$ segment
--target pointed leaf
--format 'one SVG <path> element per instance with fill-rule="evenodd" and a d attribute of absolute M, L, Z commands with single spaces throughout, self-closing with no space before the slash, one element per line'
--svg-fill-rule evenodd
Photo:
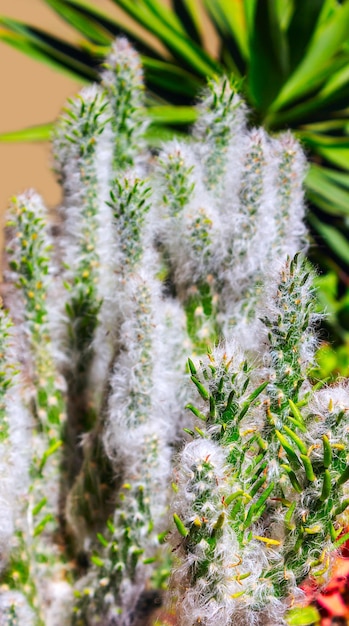
<path fill-rule="evenodd" d="M 53 127 L 53 123 L 41 124 L 43 125 L 34 126 L 20 130 L 0 134 L 0 142 L 7 142 L 11 143 L 20 142 L 34 142 L 49 141 L 51 138 Z"/>
<path fill-rule="evenodd" d="M 349 8 L 349 1 L 337 5 L 337 9 L 331 18 L 326 21 L 322 26 L 317 29 L 311 41 L 305 56 L 284 86 L 279 95 L 273 104 L 272 110 L 277 110 L 284 106 L 289 102 L 297 98 L 305 93 L 309 93 L 315 86 L 319 84 L 319 73 L 324 67 L 331 68 L 332 60 L 334 56 L 338 53 L 348 36 Z"/>
<path fill-rule="evenodd" d="M 287 32 L 287 36 L 289 41 L 290 59 L 291 70 L 295 68 L 304 56 L 315 30 L 322 11 L 325 0 L 313 0 L 307 3 L 302 0 L 294 0 L 294 11 Z"/>
<path fill-rule="evenodd" d="M 132 0 L 112 0 L 118 6 L 119 6 L 139 23 L 146 28 L 162 42 L 173 55 L 176 59 L 180 59 L 185 66 L 193 70 L 200 76 L 213 76 L 214 73 L 221 73 L 221 69 L 218 63 L 196 43 L 175 30 L 152 12 L 143 4 L 136 3 Z"/>
<path fill-rule="evenodd" d="M 335 227 L 325 223 L 321 221 L 312 214 L 308 218 L 311 224 L 314 228 L 321 236 L 327 244 L 340 259 L 349 265 L 349 242 L 347 238 Z"/>
<path fill-rule="evenodd" d="M 342 215 L 349 215 L 349 189 L 347 191 L 339 186 L 332 178 L 325 173 L 331 170 L 312 164 L 307 173 L 306 182 L 308 192 L 308 196 L 322 208 L 326 211 L 330 213 Z M 349 175 L 348 177 L 348 184 L 349 182 Z"/>
<path fill-rule="evenodd" d="M 86 0 L 59 0 L 60 10 L 60 15 L 64 18 L 63 7 L 70 7 L 83 18 L 91 21 L 96 24 L 113 37 L 122 35 L 126 35 L 129 40 L 136 48 L 139 52 L 156 58 L 162 58 L 156 49 L 151 44 L 146 42 L 143 37 L 136 32 L 129 24 L 120 19 L 111 16 L 101 9 Z M 44 0 L 49 4 L 51 0 Z M 58 0 L 56 0 L 56 5 L 58 4 Z M 57 7 L 55 11 L 59 12 Z"/>
<path fill-rule="evenodd" d="M 232 56 L 235 63 L 240 70 L 243 67 L 244 63 L 249 56 L 248 31 L 246 17 L 243 5 L 240 0 L 205 0 L 205 6 L 213 22 L 218 33 L 225 43 Z"/>
<path fill-rule="evenodd" d="M 149 57 L 141 56 L 142 61 L 148 86 L 153 89 L 157 87 L 162 88 L 166 93 L 179 93 L 183 101 L 183 96 L 187 96 L 189 100 L 193 100 L 202 86 L 202 84 L 195 75 L 180 67 L 166 61 L 159 60 Z"/>
<path fill-rule="evenodd" d="M 201 14 L 196 0 L 173 0 L 173 4 L 175 12 L 182 24 L 187 36 L 202 45 L 203 26 Z"/>
<path fill-rule="evenodd" d="M 58 13 L 58 15 L 66 21 L 82 35 L 91 41 L 99 45 L 109 45 L 111 41 L 111 35 L 105 29 L 92 19 L 85 16 L 68 4 L 59 0 L 44 0 L 50 7 Z"/>
<path fill-rule="evenodd" d="M 312 150 L 325 158 L 332 163 L 349 171 L 349 137 L 339 137 L 315 134 L 304 131 L 299 131 L 298 135 Z"/>
<path fill-rule="evenodd" d="M 250 65 L 248 75 L 248 82 L 250 94 L 255 105 L 259 110 L 266 110 L 279 91 L 287 76 L 289 69 L 287 41 L 278 21 L 278 14 L 274 0 L 257 0 L 254 27 L 250 39 Z"/>
<path fill-rule="evenodd" d="M 173 10 L 169 8 L 162 2 L 158 0 L 140 0 L 149 10 L 155 16 L 161 19 L 162 22 L 182 34 L 185 34 L 186 32 L 181 21 Z"/>
<path fill-rule="evenodd" d="M 93 67 L 93 62 L 90 56 L 86 53 L 78 48 L 39 29 L 28 27 L 20 22 L 6 18 L 0 16 L 0 40 L 5 42 L 27 55 L 69 75 L 80 82 L 88 82 L 97 78 L 97 74 Z"/>
<path fill-rule="evenodd" d="M 167 124 L 191 124 L 195 122 L 198 115 L 197 111 L 194 107 L 184 106 L 174 106 L 165 105 L 161 106 L 152 106 L 147 109 L 147 113 L 151 119 L 153 124 L 158 124 L 162 125 Z"/>

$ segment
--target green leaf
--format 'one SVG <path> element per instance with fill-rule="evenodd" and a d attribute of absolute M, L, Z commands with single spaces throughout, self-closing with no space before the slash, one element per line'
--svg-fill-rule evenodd
<path fill-rule="evenodd" d="M 281 29 L 276 8 L 275 0 L 257 0 L 255 15 L 254 27 L 250 37 L 250 64 L 247 78 L 251 97 L 257 109 L 264 111 L 274 99 L 284 82 L 289 70 L 288 49 L 285 35 Z"/>
<path fill-rule="evenodd" d="M 161 19 L 163 23 L 174 29 L 181 34 L 185 34 L 185 30 L 181 21 L 175 13 L 162 2 L 158 0 L 141 0 L 141 3 L 148 8 L 150 12 L 152 12 L 154 16 Z"/>
<path fill-rule="evenodd" d="M 340 186 L 345 188 L 349 190 L 349 174 L 337 171 L 332 169 L 322 168 L 323 172 L 326 176 L 326 177 L 335 182 Z"/>
<path fill-rule="evenodd" d="M 338 93 L 344 88 L 346 89 L 345 94 L 348 90 L 349 76 L 349 69 L 348 62 L 345 66 L 333 74 L 331 76 L 327 82 L 318 94 L 318 99 L 328 102 L 334 97 L 338 98 Z"/>
<path fill-rule="evenodd" d="M 103 27 L 90 17 L 87 17 L 77 10 L 71 7 L 66 3 L 59 0 L 44 0 L 51 8 L 74 28 L 85 37 L 94 43 L 100 45 L 109 45 L 111 41 L 111 34 L 103 28 Z"/>
<path fill-rule="evenodd" d="M 222 71 L 220 67 L 208 53 L 203 50 L 200 46 L 177 31 L 170 26 L 162 19 L 158 17 L 146 7 L 144 3 L 136 3 L 132 0 L 113 0 L 114 3 L 119 6 L 145 28 L 159 39 L 173 55 L 177 59 L 181 60 L 184 65 L 194 71 L 200 76 L 204 77 L 211 76 Z"/>
<path fill-rule="evenodd" d="M 25 129 L 0 134 L 0 142 L 7 142 L 11 143 L 16 142 L 33 142 L 50 141 L 53 128 L 53 123 L 48 123 L 40 125 L 29 127 Z"/>
<path fill-rule="evenodd" d="M 103 567 L 104 565 L 104 561 L 99 557 L 95 555 L 92 555 L 91 558 L 91 562 L 95 564 L 98 567 Z"/>
<path fill-rule="evenodd" d="M 145 137 L 149 146 L 153 148 L 158 148 L 162 147 L 163 143 L 167 141 L 173 140 L 175 138 L 180 138 L 185 140 L 186 134 L 182 132 L 161 126 L 157 125 L 150 125 L 147 129 L 145 133 Z"/>
<path fill-rule="evenodd" d="M 193 100 L 202 86 L 201 82 L 195 75 L 184 69 L 166 61 L 157 60 L 150 57 L 142 56 L 141 58 L 145 72 L 147 84 L 151 88 L 160 87 L 166 91 L 180 94 L 182 101 L 184 95 Z"/>
<path fill-rule="evenodd" d="M 306 184 L 309 198 L 322 209 L 331 214 L 340 215 L 349 215 L 349 192 L 344 189 L 327 174 L 330 170 L 316 165 L 311 165 L 308 171 L 306 179 Z M 348 185 L 349 183 L 349 175 L 348 177 Z"/>
<path fill-rule="evenodd" d="M 197 0 L 173 0 L 174 9 L 187 35 L 197 43 L 202 45 L 203 28 L 202 17 L 200 10 L 198 6 Z"/>
<path fill-rule="evenodd" d="M 194 123 L 197 119 L 198 115 L 197 111 L 194 107 L 184 106 L 177 106 L 163 105 L 161 106 L 153 106 L 148 108 L 147 113 L 151 119 L 153 124 L 161 124 L 159 125 L 169 124 L 182 125 Z"/>
<path fill-rule="evenodd" d="M 283 428 L 286 433 L 289 437 L 295 443 L 299 450 L 302 454 L 307 454 L 307 447 L 303 441 L 297 436 L 295 432 L 286 425 L 284 425 Z"/>
<path fill-rule="evenodd" d="M 242 61 L 248 59 L 250 52 L 248 42 L 248 33 L 246 16 L 243 5 L 240 0 L 205 0 L 205 6 L 214 24 L 216 29 L 225 42 L 238 68 L 242 69 Z"/>
<path fill-rule="evenodd" d="M 0 40 L 8 44 L 32 58 L 44 63 L 53 68 L 67 74 L 80 82 L 89 82 L 97 79 L 97 72 L 92 68 L 93 62 L 90 56 L 85 52 L 62 40 L 50 35 L 39 29 L 28 27 L 20 22 L 3 17 L 0 17 Z"/>
<path fill-rule="evenodd" d="M 310 133 L 306 131 L 300 131 L 297 133 L 301 140 L 315 152 L 322 156 L 332 163 L 349 171 L 349 137 L 339 137 L 323 135 L 319 135 L 314 133 Z"/>
<path fill-rule="evenodd" d="M 55 10 L 65 19 L 69 22 L 64 12 L 64 7 L 71 8 L 83 19 L 87 20 L 101 28 L 106 32 L 110 34 L 110 39 L 120 35 L 126 35 L 129 40 L 136 48 L 141 53 L 160 59 L 161 57 L 155 47 L 145 41 L 143 37 L 122 20 L 111 16 L 93 4 L 91 4 L 85 0 L 53 0 L 56 5 Z M 105 56 L 107 52 L 105 52 L 99 56 Z M 52 0 L 44 0 L 48 3 Z M 60 8 L 58 8 L 58 2 Z"/>
<path fill-rule="evenodd" d="M 337 9 L 331 17 L 316 30 L 303 59 L 284 86 L 279 95 L 272 105 L 272 111 L 277 110 L 299 97 L 313 90 L 319 83 L 319 72 L 322 72 L 324 68 L 330 70 L 332 65 L 332 59 L 337 54 L 348 37 L 349 1 L 337 5 Z"/>
<path fill-rule="evenodd" d="M 316 626 L 320 625 L 321 617 L 318 611 L 315 607 L 311 606 L 307 606 L 299 608 L 294 608 L 288 611 L 286 615 L 286 621 L 289 626 Z"/>
<path fill-rule="evenodd" d="M 307 47 L 313 35 L 320 17 L 325 0 L 313 0 L 310 2 L 304 2 L 304 0 L 294 0 L 294 11 L 287 31 L 287 35 L 289 43 L 290 59 L 290 65 L 292 70 L 295 68 L 305 55 Z"/>
<path fill-rule="evenodd" d="M 185 526 L 184 524 L 177 514 L 173 514 L 173 519 L 178 531 L 181 536 L 185 537 L 187 536 L 189 531 L 188 530 Z"/>
<path fill-rule="evenodd" d="M 337 481 L 337 486 L 340 486 L 346 483 L 349 479 L 349 466 L 348 464 L 346 468 L 344 471 L 340 476 Z"/>
<path fill-rule="evenodd" d="M 310 222 L 314 228 L 321 236 L 327 244 L 340 259 L 349 265 L 349 242 L 346 238 L 338 229 L 334 227 L 324 223 L 317 218 L 313 215 L 310 215 L 308 218 Z"/>
<path fill-rule="evenodd" d="M 282 434 L 282 433 L 277 430 L 276 429 L 275 433 L 280 443 L 286 454 L 292 469 L 299 469 L 300 467 L 300 463 L 297 454 L 294 450 L 291 445 L 288 441 Z"/>
<path fill-rule="evenodd" d="M 48 514 L 34 527 L 33 536 L 35 537 L 39 536 L 44 530 L 46 526 L 49 522 L 54 521 L 54 518 L 52 514 Z"/>
<path fill-rule="evenodd" d="M 250 36 L 254 28 L 255 16 L 256 11 L 257 3 L 258 0 L 243 0 L 244 10 L 248 34 L 250 38 Z"/>
<path fill-rule="evenodd" d="M 197 376 L 191 376 L 191 379 L 194 384 L 196 387 L 201 397 L 205 400 L 209 400 L 210 396 L 209 392 L 208 391 L 204 385 L 195 377 Z"/>

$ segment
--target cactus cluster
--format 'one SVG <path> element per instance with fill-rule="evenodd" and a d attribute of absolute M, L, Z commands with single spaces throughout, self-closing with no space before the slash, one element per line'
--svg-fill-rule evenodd
<path fill-rule="evenodd" d="M 53 217 L 47 213 L 39 196 L 31 190 L 15 198 L 7 216 L 3 295 L 0 323 L 0 474 L 0 624 L 31 626 L 134 626 L 165 621 L 167 613 L 175 613 L 179 626 L 286 625 L 288 607 L 305 600 L 300 585 L 310 575 L 320 587 L 330 578 L 336 555 L 348 536 L 348 384 L 339 382 L 331 387 L 309 378 L 317 342 L 312 269 L 304 257 L 307 245 L 302 184 L 306 166 L 303 151 L 289 132 L 270 137 L 262 128 L 249 128 L 247 109 L 233 81 L 227 77 L 210 81 L 197 106 L 198 119 L 188 139 L 170 141 L 156 150 L 147 146 L 147 117 L 140 59 L 123 37 L 116 41 L 102 71 L 100 84 L 82 90 L 64 109 L 53 136 L 55 167 L 65 198 Z"/>

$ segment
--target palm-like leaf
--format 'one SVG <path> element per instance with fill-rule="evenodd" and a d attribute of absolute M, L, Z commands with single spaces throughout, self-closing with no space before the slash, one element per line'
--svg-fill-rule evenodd
<path fill-rule="evenodd" d="M 143 26 L 144 35 L 122 18 L 113 17 L 93 4 L 91 0 L 41 0 L 74 27 L 83 43 L 79 45 L 73 45 L 37 29 L 6 18 L 0 19 L 0 39 L 34 57 L 72 75 L 83 82 L 96 78 L 96 69 L 114 36 L 124 32 L 142 55 L 148 90 L 149 105 L 154 107 L 154 122 L 148 138 L 156 142 L 169 125 L 179 129 L 193 120 L 195 114 L 190 107 L 207 76 L 229 71 L 244 79 L 243 88 L 255 120 L 276 131 L 286 127 L 292 127 L 304 143 L 314 164 L 310 169 L 306 183 L 312 210 L 311 224 L 325 243 L 327 252 L 320 260 L 326 264 L 338 264 L 349 274 L 348 214 L 349 210 L 349 109 L 346 109 L 349 93 L 349 0 L 203 0 L 206 16 L 211 22 L 219 38 L 219 58 L 213 58 L 204 45 L 204 13 L 197 0 L 172 0 L 172 11 L 160 0 L 111 0 L 138 26 Z M 161 47 L 147 41 L 147 32 L 151 34 Z"/>

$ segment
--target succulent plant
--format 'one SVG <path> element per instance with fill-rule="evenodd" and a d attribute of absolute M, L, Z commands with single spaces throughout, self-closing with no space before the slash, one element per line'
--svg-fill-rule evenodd
<path fill-rule="evenodd" d="M 85 88 L 65 107 L 54 134 L 55 166 L 65 197 L 53 221 L 33 190 L 14 198 L 7 220 L 4 306 L 1 315 L 1 433 L 3 487 L 0 504 L 1 548 L 0 623 L 51 626 L 67 624 L 133 626 L 155 620 L 160 603 L 177 613 L 180 625 L 285 624 L 291 604 L 306 602 L 300 583 L 310 575 L 320 588 L 331 578 L 337 553 L 347 540 L 348 468 L 347 415 L 349 399 L 347 383 L 339 381 L 333 387 L 309 377 L 315 363 L 317 314 L 312 269 L 303 256 L 307 246 L 302 185 L 307 166 L 300 146 L 288 131 L 276 137 L 249 125 L 248 112 L 235 83 L 226 77 L 212 79 L 202 94 L 190 139 L 167 141 L 155 155 L 144 142 L 147 122 L 140 114 L 143 94 L 141 63 L 127 40 L 117 39 L 102 71 L 100 84 Z"/>

